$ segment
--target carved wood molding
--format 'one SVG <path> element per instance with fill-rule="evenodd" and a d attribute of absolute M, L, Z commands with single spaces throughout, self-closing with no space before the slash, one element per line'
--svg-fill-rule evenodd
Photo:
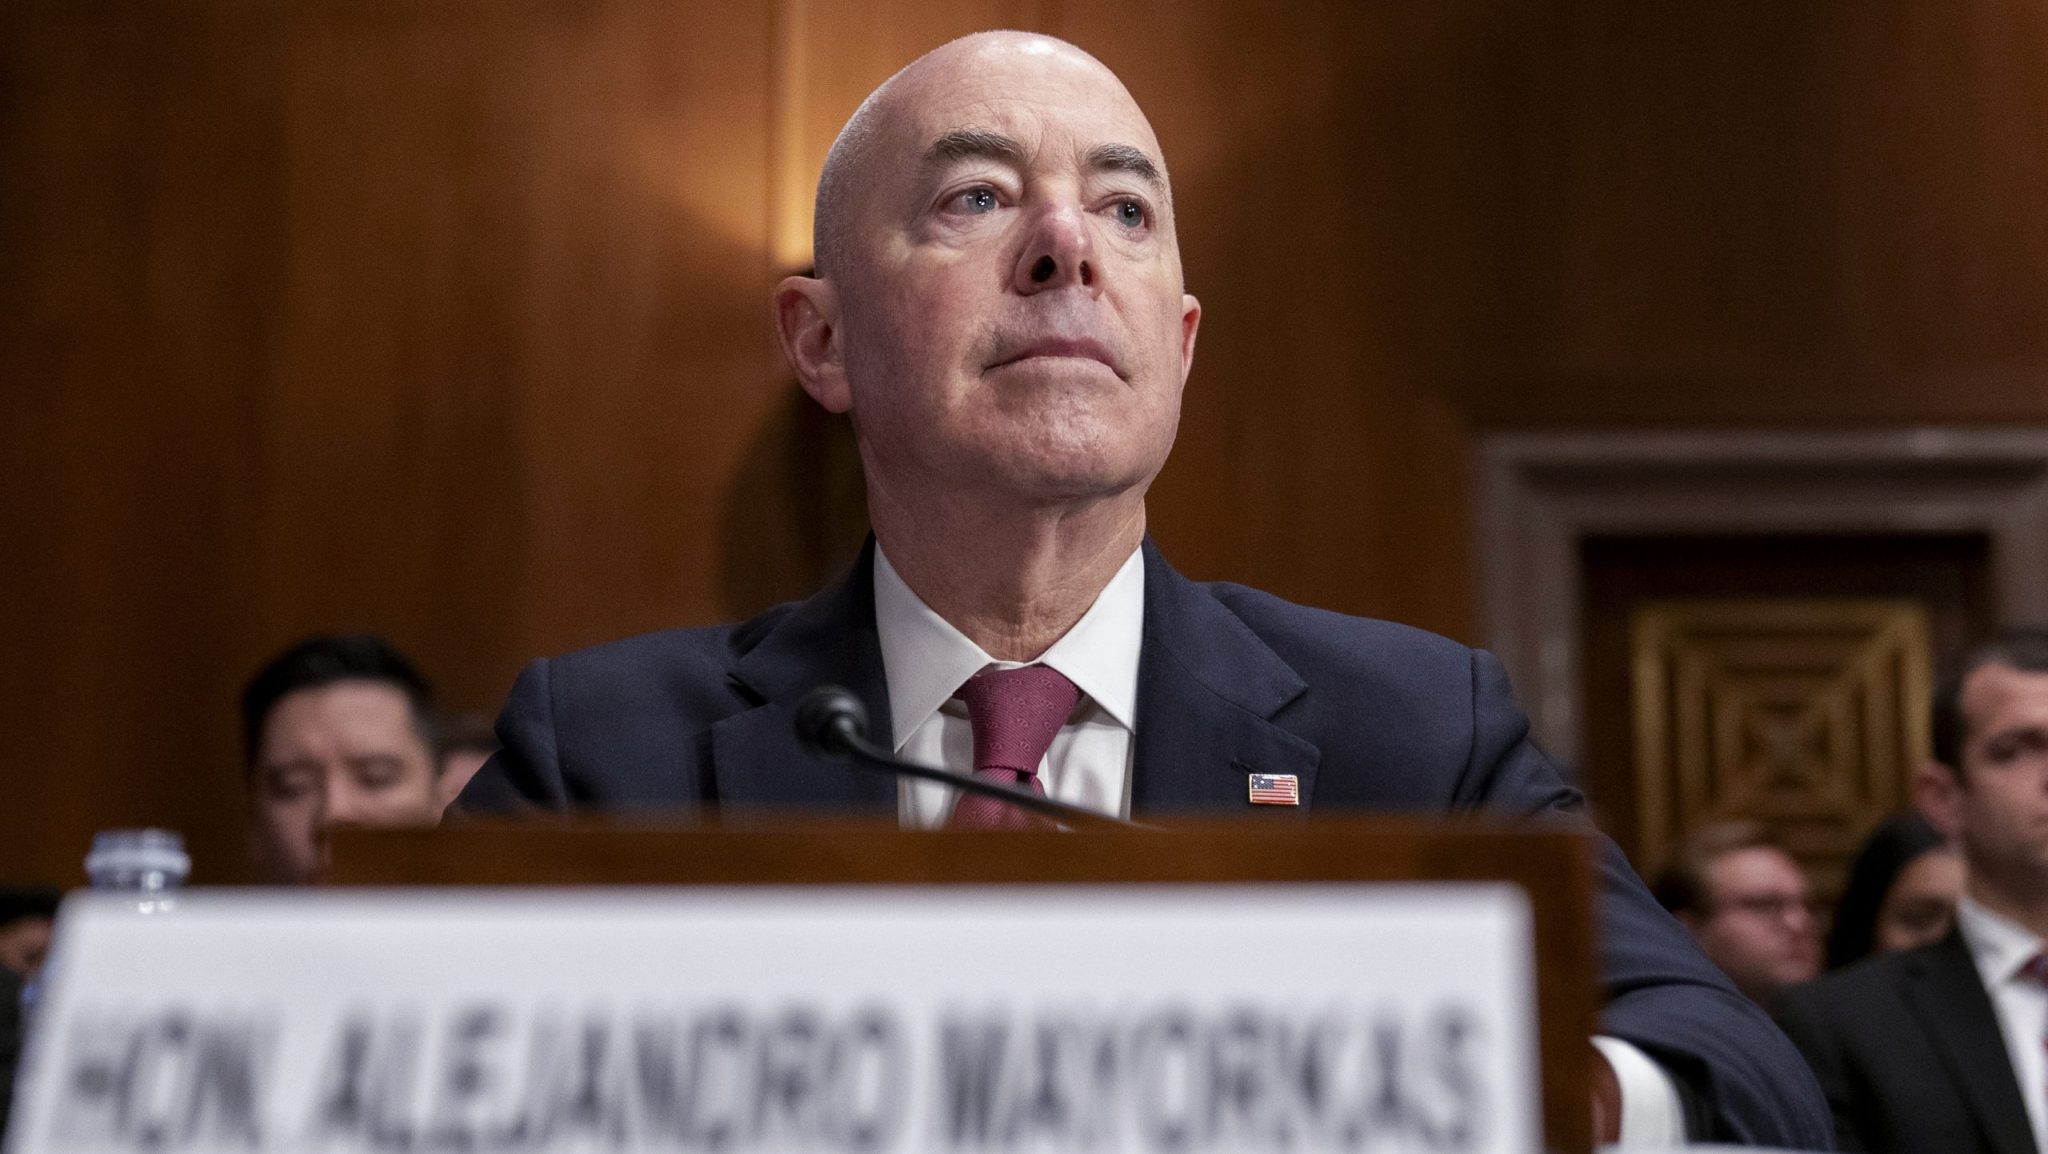
<path fill-rule="evenodd" d="M 1705 823 L 1734 817 L 1761 820 L 1774 828 L 1827 892 L 1834 892 L 1863 835 L 1881 818 L 1907 801 L 1910 775 L 1929 750 L 1930 646 L 1927 614 L 1916 601 L 1900 599 L 1733 599 L 1649 601 L 1631 614 L 1631 645 L 1638 852 L 1643 861 L 1663 861 L 1688 833 Z"/>
<path fill-rule="evenodd" d="M 1587 536 L 1760 533 L 1981 533 L 1990 539 L 1994 598 L 2000 623 L 2048 620 L 2048 429 L 1919 429 L 1840 431 L 1767 430 L 1515 432 L 1482 437 L 1475 464 L 1475 550 L 1485 639 L 1512 675 L 1538 741 L 1567 764 L 1577 764 L 1583 745 L 1581 544 Z"/>

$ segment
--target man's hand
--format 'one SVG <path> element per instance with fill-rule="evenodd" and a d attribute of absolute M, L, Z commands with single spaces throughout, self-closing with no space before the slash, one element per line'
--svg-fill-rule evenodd
<path fill-rule="evenodd" d="M 1589 1074 L 1592 1103 L 1593 1135 L 1596 1146 L 1612 1144 L 1619 1142 L 1622 1114 L 1621 1087 L 1614 1069 L 1604 1055 L 1595 1047 L 1593 1051 Z"/>

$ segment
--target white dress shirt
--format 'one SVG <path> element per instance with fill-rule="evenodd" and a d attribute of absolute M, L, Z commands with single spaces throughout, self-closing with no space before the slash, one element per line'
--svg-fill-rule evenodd
<path fill-rule="evenodd" d="M 1142 646 L 1145 573 L 1141 553 L 1134 550 L 1080 620 L 1035 662 L 1055 669 L 1079 687 L 1081 698 L 1041 761 L 1038 779 L 1047 796 L 1106 813 L 1128 817 L 1139 659 Z M 1014 668 L 1024 663 L 997 661 L 933 610 L 899 576 L 878 545 L 873 564 L 876 621 L 891 709 L 894 753 L 903 760 L 966 774 L 974 772 L 972 733 L 964 706 L 952 698 L 962 683 L 987 668 Z M 1598 1037 L 1593 1041 L 1614 1068 L 1622 1093 L 1621 1144 L 1671 1148 L 1685 1139 L 1678 1093 L 1668 1075 L 1638 1048 L 1617 1039 Z M 959 793 L 943 784 L 905 778 L 898 790 L 901 824 L 917 829 L 943 826 Z"/>
<path fill-rule="evenodd" d="M 1142 555 L 1134 550 L 1081 619 L 1035 662 L 1059 671 L 1081 691 L 1081 699 L 1042 759 L 1038 779 L 1047 796 L 1118 817 L 1127 815 L 1144 598 Z M 972 774 L 974 745 L 966 711 L 952 696 L 967 679 L 986 669 L 1016 668 L 1022 663 L 997 661 L 929 607 L 900 578 L 878 546 L 873 566 L 877 626 L 891 708 L 895 754 L 906 761 Z M 958 792 L 942 784 L 905 778 L 899 792 L 902 824 L 923 829 L 946 824 Z"/>
<path fill-rule="evenodd" d="M 1957 904 L 1957 924 L 1993 1006 L 2034 1135 L 2036 1149 L 2048 1150 L 2048 1052 L 2044 1052 L 2044 1036 L 2048 1036 L 2048 990 L 2018 973 L 2043 947 L 2043 942 L 2029 930 L 1964 895 Z"/>

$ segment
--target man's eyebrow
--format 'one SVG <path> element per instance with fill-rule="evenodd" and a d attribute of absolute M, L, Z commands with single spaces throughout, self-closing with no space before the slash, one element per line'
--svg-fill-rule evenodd
<path fill-rule="evenodd" d="M 992 159 L 1015 163 L 1022 159 L 1023 150 L 1017 141 L 1001 133 L 985 129 L 964 128 L 951 130 L 939 136 L 925 151 L 922 158 L 923 167 L 928 169 L 945 167 L 963 160 L 979 158 Z"/>
<path fill-rule="evenodd" d="M 1167 195 L 1167 183 L 1162 170 L 1143 150 L 1131 145 L 1119 143 L 1109 143 L 1092 148 L 1084 157 L 1084 168 L 1090 171 L 1125 172 L 1136 176 L 1148 183 L 1162 196 Z"/>

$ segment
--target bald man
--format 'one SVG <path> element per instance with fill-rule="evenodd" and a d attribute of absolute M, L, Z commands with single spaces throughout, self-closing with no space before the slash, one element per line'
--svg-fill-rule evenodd
<path fill-rule="evenodd" d="M 864 466 L 874 536 L 848 575 L 813 598 L 736 626 L 657 633 L 528 666 L 498 722 L 505 746 L 462 796 L 466 809 L 526 806 L 892 815 L 909 827 L 1029 825 L 1030 816 L 922 782 L 900 785 L 812 757 L 792 733 L 793 705 L 816 685 L 845 685 L 868 702 L 880 740 L 902 757 L 1017 785 L 1111 814 L 1289 816 L 1315 809 L 1579 816 L 1582 802 L 1533 744 L 1495 659 L 1414 629 L 1295 606 L 1240 585 L 1190 583 L 1145 538 L 1145 494 L 1173 443 L 1202 308 L 1183 288 L 1168 167 L 1147 119 L 1114 75 L 1076 47 L 1042 36 L 993 32 L 953 42 L 916 61 L 870 95 L 834 144 L 818 188 L 814 276 L 785 279 L 773 301 L 782 346 L 803 387 L 823 408 L 850 415 Z M 1641 1143 L 1700 1137 L 1810 1148 L 1830 1145 L 1827 1115 L 1811 1076 L 1783 1036 L 1721 977 L 1603 841 L 1605 1015 L 1599 1125 Z"/>

